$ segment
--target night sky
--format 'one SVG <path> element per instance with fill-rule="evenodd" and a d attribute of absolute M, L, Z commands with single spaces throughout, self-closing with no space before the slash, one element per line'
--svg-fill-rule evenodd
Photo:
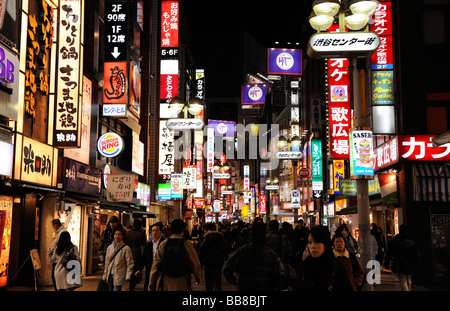
<path fill-rule="evenodd" d="M 232 62 L 242 54 L 242 47 L 238 37 L 245 31 L 267 48 L 274 47 L 274 42 L 279 41 L 281 45 L 289 42 L 293 44 L 301 40 L 300 29 L 301 21 L 308 17 L 311 11 L 312 0 L 280 1 L 265 2 L 252 0 L 238 1 L 234 0 L 224 1 L 188 0 L 183 2 L 190 29 L 190 48 L 198 68 L 204 68 L 206 73 L 206 91 L 207 97 L 240 97 L 240 86 L 243 80 L 242 66 Z"/>

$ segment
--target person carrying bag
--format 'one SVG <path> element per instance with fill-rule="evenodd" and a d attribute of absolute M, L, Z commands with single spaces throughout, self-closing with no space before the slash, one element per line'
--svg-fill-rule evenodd
<path fill-rule="evenodd" d="M 99 283 L 98 281 L 97 291 L 109 291 L 107 280 L 106 282 L 103 278 L 104 277 L 100 278 Z M 123 245 L 113 256 L 110 263 L 111 265 L 115 257 L 120 251 L 122 248 L 126 246 L 127 245 Z M 105 271 L 107 270 L 106 268 Z M 109 268 L 109 265 L 108 266 Z"/>

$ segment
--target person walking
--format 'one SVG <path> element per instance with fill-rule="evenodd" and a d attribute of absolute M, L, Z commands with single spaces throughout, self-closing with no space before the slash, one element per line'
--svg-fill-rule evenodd
<path fill-rule="evenodd" d="M 229 283 L 240 291 L 281 291 L 283 288 L 283 282 L 285 275 L 285 270 L 280 258 L 266 243 L 266 224 L 259 222 L 254 222 L 251 229 L 251 242 L 242 246 L 232 253 L 225 264 L 223 275 Z M 235 277 L 235 272 L 239 276 Z"/>
<path fill-rule="evenodd" d="M 419 262 L 420 254 L 415 242 L 409 238 L 407 225 L 402 224 L 399 228 L 399 232 L 391 241 L 388 246 L 385 259 L 384 266 L 387 269 L 395 273 L 399 281 L 402 291 L 411 291 L 411 277 L 414 272 L 416 264 Z"/>
<path fill-rule="evenodd" d="M 53 237 L 49 245 L 48 252 L 49 254 L 54 252 L 57 246 L 59 238 L 62 232 L 67 232 L 66 228 L 64 227 L 59 219 L 53 219 L 51 223 L 51 226 L 54 232 Z M 55 291 L 57 290 L 55 276 L 56 261 L 51 263 L 52 268 L 51 275 Z"/>
<path fill-rule="evenodd" d="M 158 248 L 161 242 L 165 240 L 165 236 L 163 234 L 163 226 L 162 222 L 156 222 L 151 228 L 151 235 L 150 240 L 146 243 L 141 260 L 138 264 L 137 273 L 138 276 L 141 275 L 143 270 L 145 269 L 144 286 L 144 291 L 148 291 L 149 282 L 150 278 L 150 273 L 155 256 Z"/>
<path fill-rule="evenodd" d="M 333 236 L 332 241 L 333 249 L 333 253 L 337 261 L 341 262 L 345 268 L 351 284 L 353 291 L 357 291 L 362 286 L 364 279 L 364 271 L 360 262 L 355 253 L 350 253 L 345 247 L 345 239 L 340 232 Z"/>
<path fill-rule="evenodd" d="M 72 243 L 70 233 L 66 230 L 60 232 L 57 244 L 55 250 L 49 250 L 48 254 L 50 262 L 55 264 L 54 274 L 55 282 L 55 287 L 57 291 L 72 291 L 77 288 L 82 286 L 81 275 L 81 270 L 77 271 L 74 271 L 74 277 L 68 275 L 73 268 L 73 264 L 69 261 L 75 260 L 80 262 L 78 247 Z M 66 255 L 70 254 L 70 256 Z"/>
<path fill-rule="evenodd" d="M 357 254 L 359 252 L 359 248 L 358 244 L 356 240 L 352 235 L 351 232 L 348 227 L 345 223 L 338 227 L 339 228 L 335 231 L 335 235 L 340 233 L 344 237 L 346 249 L 351 253 Z"/>
<path fill-rule="evenodd" d="M 303 219 L 299 219 L 298 224 L 298 225 L 294 230 L 295 235 L 296 239 L 296 260 L 300 262 L 303 258 L 303 254 L 305 251 L 307 245 L 308 235 L 309 230 L 308 229 L 305 225 Z"/>
<path fill-rule="evenodd" d="M 205 226 L 207 231 L 202 242 L 199 246 L 198 251 L 200 260 L 204 268 L 205 282 L 205 287 L 206 291 L 222 291 L 222 268 L 228 253 L 228 245 L 222 233 L 217 231 L 215 223 L 209 223 Z"/>
<path fill-rule="evenodd" d="M 180 219 L 174 219 L 171 224 L 172 234 L 158 246 L 157 252 L 153 262 L 150 274 L 150 280 L 149 289 L 152 291 L 191 291 L 191 273 L 194 277 L 197 284 L 201 282 L 201 268 L 199 259 L 192 242 L 183 237 L 185 227 L 185 223 Z"/>
<path fill-rule="evenodd" d="M 108 247 L 113 243 L 114 239 L 114 232 L 116 228 L 120 228 L 121 230 L 124 234 L 123 240 L 125 241 L 126 229 L 120 224 L 119 219 L 117 216 L 111 216 L 105 230 L 102 232 L 101 237 L 101 242 L 99 250 L 99 252 L 101 256 L 101 261 L 104 263 L 107 250 Z"/>
<path fill-rule="evenodd" d="M 108 246 L 105 258 L 105 267 L 102 279 L 107 282 L 109 291 L 122 291 L 122 287 L 125 281 L 129 281 L 133 273 L 134 262 L 131 248 L 123 242 L 124 232 L 121 227 L 116 227 L 114 230 L 114 240 L 112 244 Z"/>
<path fill-rule="evenodd" d="M 132 230 L 127 233 L 127 243 L 130 247 L 132 252 L 133 258 L 135 264 L 134 268 L 134 272 L 131 277 L 129 285 L 129 290 L 133 292 L 136 287 L 136 285 L 139 281 L 140 274 L 137 273 L 138 267 L 137 263 L 141 262 L 142 255 L 146 242 L 146 238 L 145 233 L 142 229 L 142 221 L 139 219 L 135 219 Z"/>
<path fill-rule="evenodd" d="M 333 254 L 330 233 L 327 227 L 321 226 L 312 227 L 308 237 L 308 248 L 309 254 L 300 265 L 299 270 L 298 285 L 296 286 L 296 290 L 312 291 L 352 291 L 352 287 L 344 266 L 340 262 L 335 259 Z"/>

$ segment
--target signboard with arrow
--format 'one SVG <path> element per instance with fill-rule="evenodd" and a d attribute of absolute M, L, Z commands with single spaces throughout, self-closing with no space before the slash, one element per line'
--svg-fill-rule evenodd
<path fill-rule="evenodd" d="M 127 61 L 127 47 L 128 41 L 127 30 L 128 20 L 127 22 L 128 8 L 128 4 L 123 2 L 105 2 L 105 36 L 104 59 L 105 62 L 110 62 Z"/>

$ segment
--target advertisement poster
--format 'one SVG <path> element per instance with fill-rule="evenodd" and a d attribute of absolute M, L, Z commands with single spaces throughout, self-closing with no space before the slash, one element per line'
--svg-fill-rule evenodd
<path fill-rule="evenodd" d="M 183 197 L 183 175 L 181 174 L 171 174 L 171 198 L 174 199 L 182 199 Z"/>
<path fill-rule="evenodd" d="M 9 262 L 11 235 L 12 213 L 13 199 L 12 197 L 0 196 L 0 288 L 7 285 Z"/>
<path fill-rule="evenodd" d="M 350 167 L 350 172 L 351 176 L 367 176 L 373 178 L 374 172 L 374 161 L 373 140 L 373 136 L 371 131 L 355 131 L 357 130 L 351 132 L 350 139 L 351 150 Z"/>

